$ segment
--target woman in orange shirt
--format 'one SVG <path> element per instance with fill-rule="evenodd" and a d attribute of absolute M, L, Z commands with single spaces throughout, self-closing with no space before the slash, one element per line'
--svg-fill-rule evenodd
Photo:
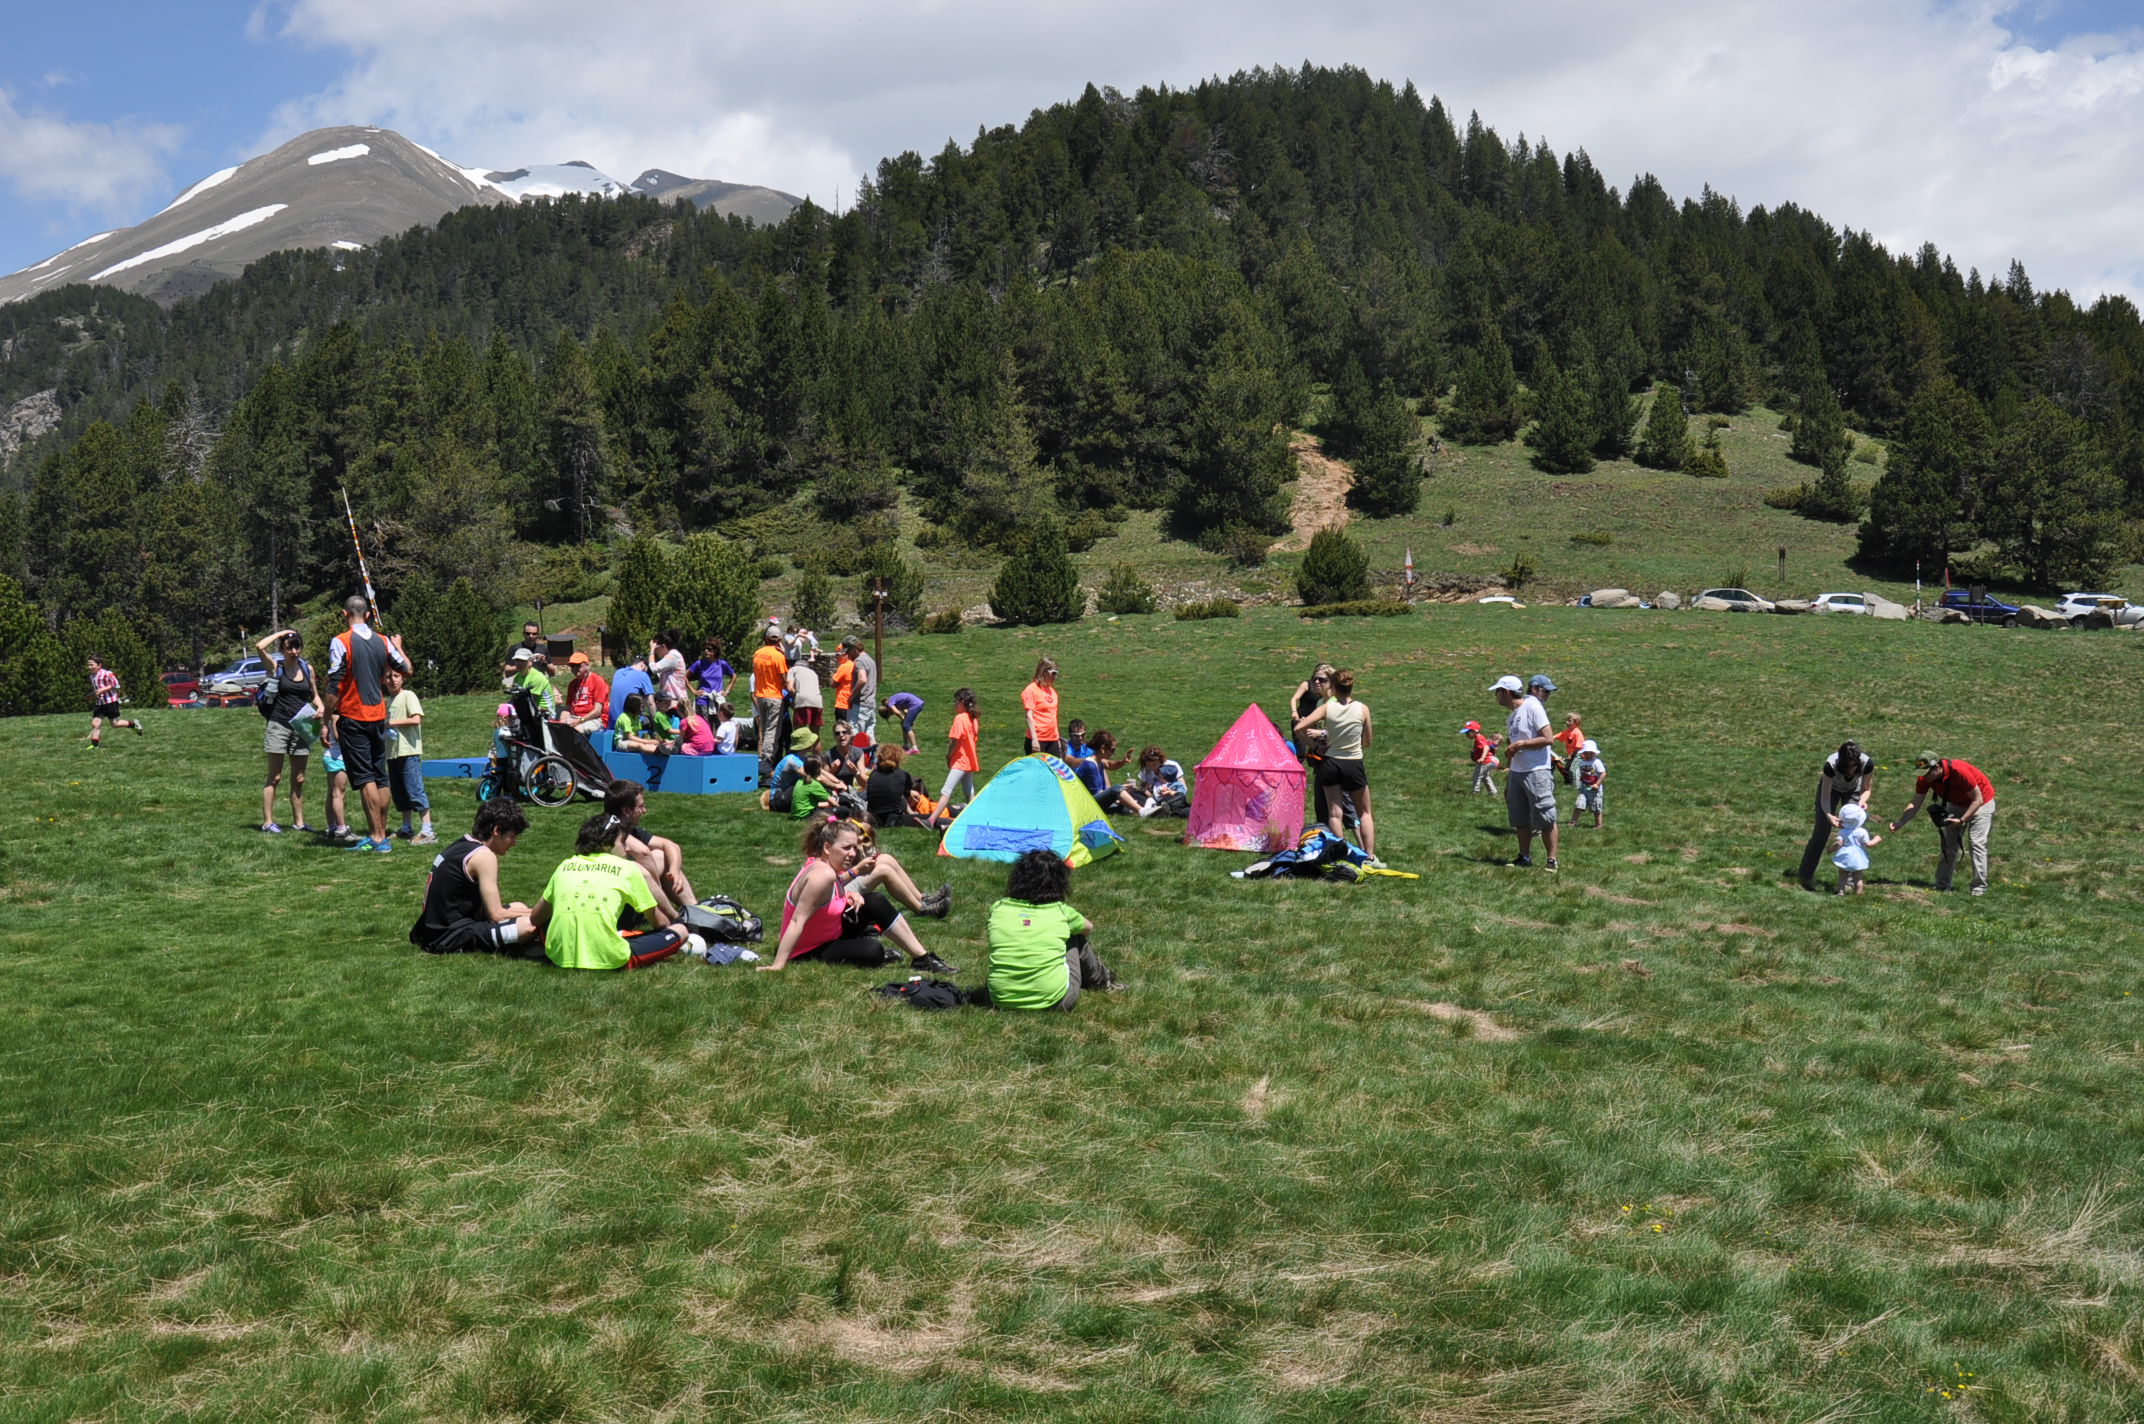
<path fill-rule="evenodd" d="M 1041 751 L 1061 758 L 1064 745 L 1060 739 L 1058 723 L 1057 663 L 1046 657 L 1038 662 L 1033 680 L 1021 693 L 1021 702 L 1027 716 L 1027 732 L 1024 749 L 1028 753 Z"/>
<path fill-rule="evenodd" d="M 964 788 L 967 800 L 972 800 L 975 793 L 974 776 L 980 769 L 979 754 L 979 726 L 975 695 L 971 688 L 964 687 L 955 692 L 956 710 L 948 735 L 947 776 L 940 792 L 930 826 L 934 829 L 941 828 L 953 819 L 951 797 L 956 789 Z"/>

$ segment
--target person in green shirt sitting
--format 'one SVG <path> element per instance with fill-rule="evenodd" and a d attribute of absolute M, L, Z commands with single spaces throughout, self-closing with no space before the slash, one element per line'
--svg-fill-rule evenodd
<path fill-rule="evenodd" d="M 808 819 L 833 796 L 833 792 L 823 783 L 824 763 L 817 752 L 805 754 L 802 761 L 802 773 L 797 779 L 792 792 L 791 818 L 800 821 Z"/>
<path fill-rule="evenodd" d="M 621 817 L 604 811 L 586 820 L 578 833 L 574 855 L 557 866 L 530 918 L 542 938 L 545 955 L 557 967 L 606 970 L 643 968 L 684 951 L 696 958 L 705 958 L 705 943 L 673 919 L 645 869 L 617 853 L 616 846 L 627 825 Z M 653 929 L 636 935 L 621 934 L 618 923 L 628 910 L 646 915 Z"/>
<path fill-rule="evenodd" d="M 621 752 L 659 753 L 662 749 L 662 742 L 648 728 L 645 695 L 635 692 L 625 698 L 618 716 L 612 725 L 612 749 Z"/>
<path fill-rule="evenodd" d="M 1030 850 L 1015 860 L 1008 877 L 1007 896 L 993 904 L 987 920 L 988 990 L 993 1006 L 1004 1009 L 1070 1011 L 1084 990 L 1112 991 L 1118 983 L 1087 944 L 1093 924 L 1066 902 L 1072 872 L 1063 859 L 1046 850 Z"/>
<path fill-rule="evenodd" d="M 520 691 L 527 691 L 535 697 L 542 715 L 548 720 L 557 714 L 557 696 L 549 677 L 533 663 L 533 654 L 526 647 L 517 648 L 503 667 L 503 685 L 509 694 Z"/>

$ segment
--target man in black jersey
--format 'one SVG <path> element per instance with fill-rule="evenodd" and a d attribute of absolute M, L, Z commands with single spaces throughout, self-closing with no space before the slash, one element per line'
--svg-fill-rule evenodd
<path fill-rule="evenodd" d="M 488 952 L 518 954 L 526 944 L 541 958 L 541 939 L 533 924 L 531 908 L 520 902 L 502 903 L 498 886 L 498 862 L 528 826 L 521 807 L 509 796 L 490 798 L 479 807 L 472 832 L 442 849 L 431 865 L 419 918 L 409 931 L 409 941 L 430 953 Z"/>

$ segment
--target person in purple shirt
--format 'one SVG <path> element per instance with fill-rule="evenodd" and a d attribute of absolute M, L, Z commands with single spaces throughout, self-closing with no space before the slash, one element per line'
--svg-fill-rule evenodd
<path fill-rule="evenodd" d="M 901 719 L 904 750 L 908 753 L 916 753 L 919 748 L 913 729 L 917 718 L 926 705 L 921 697 L 909 692 L 897 692 L 884 699 L 879 710 L 888 717 L 898 715 Z"/>
<path fill-rule="evenodd" d="M 734 670 L 724 657 L 725 648 L 721 638 L 709 637 L 704 642 L 700 657 L 686 668 L 688 678 L 697 691 L 697 707 L 704 713 L 710 710 L 725 692 Z"/>

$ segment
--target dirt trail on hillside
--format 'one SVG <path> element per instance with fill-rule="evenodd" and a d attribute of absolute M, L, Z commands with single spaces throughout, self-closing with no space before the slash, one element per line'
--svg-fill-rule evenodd
<path fill-rule="evenodd" d="M 1317 531 L 1327 528 L 1344 528 L 1350 519 L 1345 499 L 1353 481 L 1352 469 L 1345 463 L 1325 456 L 1317 438 L 1299 433 L 1289 443 L 1296 458 L 1298 475 L 1289 513 L 1291 532 L 1271 545 L 1270 552 L 1304 551 Z"/>

